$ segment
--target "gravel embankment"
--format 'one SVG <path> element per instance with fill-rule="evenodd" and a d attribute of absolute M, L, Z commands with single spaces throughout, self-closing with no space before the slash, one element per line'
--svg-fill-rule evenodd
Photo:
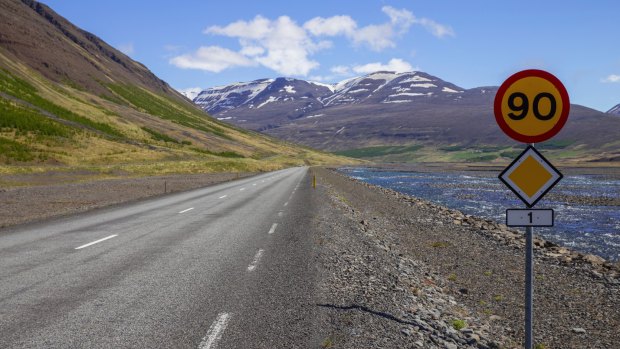
<path fill-rule="evenodd" d="M 313 169 L 318 181 L 317 195 L 325 195 L 325 203 L 318 213 L 317 241 L 320 261 L 320 306 L 329 310 L 329 336 L 323 343 L 323 347 L 346 348 L 522 348 L 523 326 L 524 239 L 522 234 L 503 225 L 473 217 L 418 199 L 360 182 L 326 169 Z M 535 254 L 535 342 L 542 348 L 615 348 L 620 340 L 620 284 L 618 267 L 596 256 L 580 254 L 537 238 Z"/>
<path fill-rule="evenodd" d="M 252 173 L 217 173 L 215 174 L 178 175 L 139 178 L 111 179 L 86 182 L 11 188 L 0 188 L 0 228 L 13 225 L 81 212 L 93 209 L 142 199 L 168 193 L 184 191 L 202 187 L 253 175 Z"/>

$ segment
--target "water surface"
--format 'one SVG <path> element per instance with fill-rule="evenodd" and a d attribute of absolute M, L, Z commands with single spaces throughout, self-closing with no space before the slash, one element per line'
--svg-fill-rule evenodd
<path fill-rule="evenodd" d="M 488 176 L 469 173 L 447 173 L 401 172 L 368 168 L 343 168 L 342 172 L 357 179 L 437 203 L 470 214 L 491 219 L 505 224 L 505 209 L 510 208 L 525 208 L 524 204 L 495 176 Z M 553 200 L 552 196 L 548 195 L 536 204 L 536 208 L 551 208 L 555 210 L 555 226 L 551 228 L 535 228 L 535 233 L 550 241 L 586 253 L 593 253 L 613 261 L 620 261 L 620 206 L 603 206 L 579 204 L 567 204 Z M 582 175 L 578 176 L 566 176 L 550 192 L 564 195 L 609 198 L 620 198 L 620 181 L 593 175 Z"/>

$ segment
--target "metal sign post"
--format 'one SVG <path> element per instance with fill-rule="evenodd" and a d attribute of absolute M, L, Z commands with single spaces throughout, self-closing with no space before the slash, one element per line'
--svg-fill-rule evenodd
<path fill-rule="evenodd" d="M 526 205 L 526 209 L 507 209 L 506 214 L 506 226 L 526 228 L 525 265 L 525 349 L 534 348 L 533 335 L 533 293 L 534 289 L 533 276 L 533 226 L 553 226 L 554 213 L 551 209 L 531 209 L 544 195 L 562 179 L 562 174 L 534 148 L 534 143 L 544 141 L 556 135 L 566 123 L 570 108 L 570 103 L 566 89 L 558 79 L 550 73 L 539 70 L 525 70 L 512 75 L 501 85 L 495 97 L 494 110 L 496 120 L 500 128 L 510 137 L 520 142 L 530 144 L 499 176 L 500 180 L 510 188 Z"/>
<path fill-rule="evenodd" d="M 529 225 L 526 229 L 526 243 L 525 250 L 526 248 L 525 265 L 525 348 L 529 349 L 533 348 L 533 293 L 534 289 L 533 278 L 533 227 Z"/>

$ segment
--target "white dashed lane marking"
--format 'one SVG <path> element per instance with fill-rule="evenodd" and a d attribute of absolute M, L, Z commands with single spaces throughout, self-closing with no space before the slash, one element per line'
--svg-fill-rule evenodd
<path fill-rule="evenodd" d="M 211 349 L 216 348 L 217 344 L 220 340 L 224 331 L 227 326 L 231 316 L 229 313 L 220 313 L 216 319 L 210 327 L 207 333 L 203 338 L 201 342 L 198 347 L 198 349 Z"/>
<path fill-rule="evenodd" d="M 275 231 L 278 225 L 278 223 L 273 223 L 273 224 L 270 229 L 268 233 L 269 234 L 273 234 Z"/>
<path fill-rule="evenodd" d="M 257 267 L 258 263 L 264 252 L 264 250 L 263 249 L 259 249 L 254 258 L 254 259 L 247 269 L 251 272 L 252 271 Z"/>
<path fill-rule="evenodd" d="M 77 250 L 93 245 L 118 236 L 118 234 L 115 234 L 110 236 L 91 242 L 86 244 L 75 248 Z"/>

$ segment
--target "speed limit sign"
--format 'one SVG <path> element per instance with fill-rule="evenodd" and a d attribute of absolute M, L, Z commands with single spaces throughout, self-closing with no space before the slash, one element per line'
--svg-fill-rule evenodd
<path fill-rule="evenodd" d="M 496 120 L 501 129 L 510 137 L 517 141 L 524 143 L 537 143 L 542 142 L 556 135 L 562 128 L 568 119 L 570 104 L 568 94 L 563 84 L 553 75 L 545 71 L 532 69 L 519 72 L 509 77 L 500 87 L 496 95 L 494 103 L 494 111 Z"/>

